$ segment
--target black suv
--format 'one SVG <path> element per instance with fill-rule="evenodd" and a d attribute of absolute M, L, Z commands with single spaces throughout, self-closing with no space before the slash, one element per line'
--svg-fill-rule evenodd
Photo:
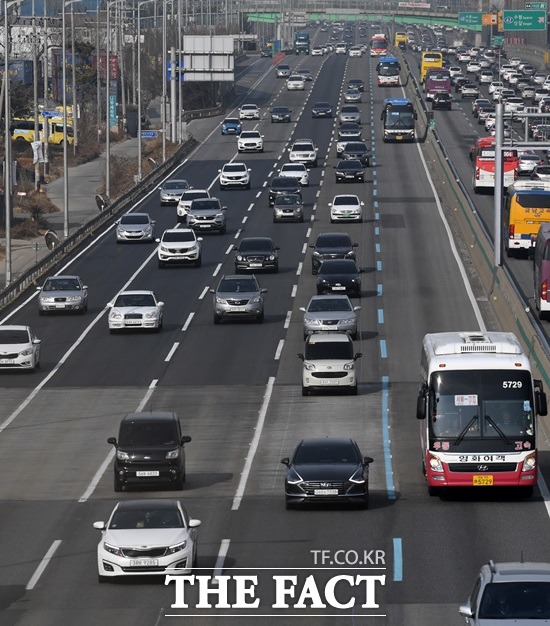
<path fill-rule="evenodd" d="M 271 238 L 267 237 L 247 237 L 242 239 L 239 245 L 236 249 L 235 264 L 235 271 L 237 274 L 242 271 L 251 270 L 268 270 L 274 272 L 278 272 L 278 253 L 279 247 L 275 246 Z"/>
<path fill-rule="evenodd" d="M 114 467 L 114 492 L 120 492 L 127 485 L 155 485 L 162 482 L 170 484 L 175 489 L 182 490 L 186 477 L 184 444 L 191 441 L 191 436 L 182 436 L 180 421 L 176 414 L 171 412 L 138 412 L 127 414 L 121 421 L 118 440 L 114 437 L 107 438 L 107 442 L 115 446 L 116 452 Z"/>
<path fill-rule="evenodd" d="M 301 197 L 301 185 L 296 178 L 279 176 L 273 178 L 270 184 L 268 196 L 269 200 L 269 205 L 270 207 L 274 206 L 277 196 L 283 194 L 297 194 Z"/>
<path fill-rule="evenodd" d="M 312 250 L 312 274 L 317 274 L 319 268 L 323 261 L 330 259 L 356 259 L 355 249 L 359 245 L 356 243 L 352 243 L 350 236 L 344 232 L 333 232 L 331 233 L 323 233 L 319 234 L 315 243 L 309 245 Z"/>

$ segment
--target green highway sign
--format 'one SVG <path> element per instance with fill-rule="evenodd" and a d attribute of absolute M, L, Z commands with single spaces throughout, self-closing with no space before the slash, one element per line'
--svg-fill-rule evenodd
<path fill-rule="evenodd" d="M 482 12 L 460 12 L 458 15 L 458 26 L 482 26 Z"/>
<path fill-rule="evenodd" d="M 528 10 L 542 10 L 546 11 L 547 9 L 547 2 L 525 2 L 525 9 Z"/>
<path fill-rule="evenodd" d="M 491 45 L 494 46 L 499 46 L 503 45 L 504 36 L 492 36 L 491 39 Z"/>
<path fill-rule="evenodd" d="M 503 10 L 503 31 L 518 31 L 523 30 L 525 31 L 546 30 L 546 10 L 527 10 L 525 11 Z"/>

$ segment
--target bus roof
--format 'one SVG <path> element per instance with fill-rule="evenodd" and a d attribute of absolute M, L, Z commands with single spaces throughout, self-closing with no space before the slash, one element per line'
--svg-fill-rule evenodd
<path fill-rule="evenodd" d="M 518 181 L 511 185 L 509 189 L 509 193 L 518 192 L 527 192 L 531 193 L 538 192 L 542 192 L 546 193 L 550 191 L 550 183 L 537 180 L 531 181 Z"/>
<path fill-rule="evenodd" d="M 397 57 L 393 56 L 382 56 L 384 57 L 380 57 L 379 61 L 380 63 L 385 62 L 389 63 L 393 62 L 398 63 L 398 61 Z"/>
<path fill-rule="evenodd" d="M 405 98 L 386 98 L 383 102 L 383 108 L 386 108 L 388 105 L 393 106 L 405 106 L 410 104 L 412 107 L 412 103 L 409 99 Z"/>

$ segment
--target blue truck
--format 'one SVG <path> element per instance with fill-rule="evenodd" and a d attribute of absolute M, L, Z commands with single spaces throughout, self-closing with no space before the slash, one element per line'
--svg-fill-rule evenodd
<path fill-rule="evenodd" d="M 298 55 L 302 53 L 309 54 L 310 50 L 310 38 L 309 33 L 299 32 L 295 33 L 294 47 L 295 53 Z"/>

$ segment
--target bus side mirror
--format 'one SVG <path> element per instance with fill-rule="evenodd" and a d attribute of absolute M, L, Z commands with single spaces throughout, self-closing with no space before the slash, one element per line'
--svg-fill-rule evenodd
<path fill-rule="evenodd" d="M 547 398 L 545 393 L 543 389 L 543 385 L 541 380 L 534 380 L 535 397 L 536 407 L 536 413 L 541 416 L 546 416 L 548 412 L 547 409 Z"/>
<path fill-rule="evenodd" d="M 426 418 L 426 400 L 425 396 L 420 393 L 417 399 L 417 411 L 416 415 L 417 419 L 422 420 Z"/>

